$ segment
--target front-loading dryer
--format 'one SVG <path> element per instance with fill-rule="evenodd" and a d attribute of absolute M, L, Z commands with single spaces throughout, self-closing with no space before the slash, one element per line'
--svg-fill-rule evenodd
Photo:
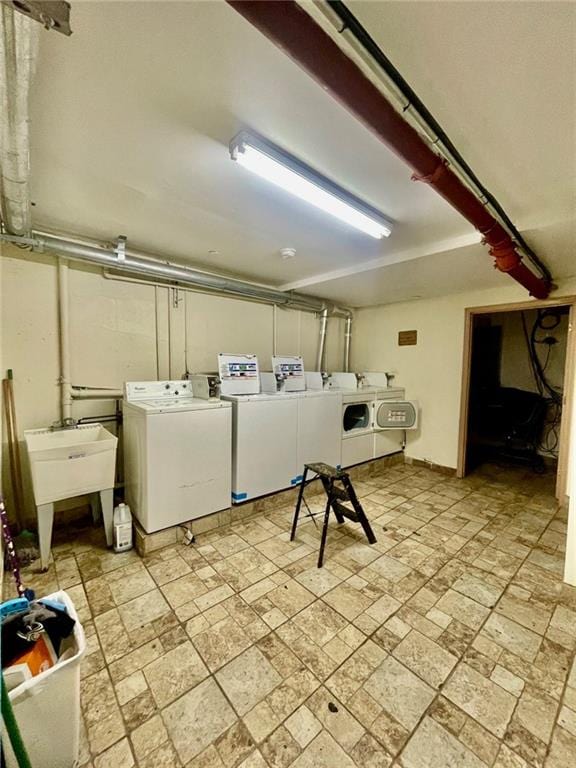
<path fill-rule="evenodd" d="M 375 399 L 375 393 L 358 390 L 353 391 L 342 391 L 342 466 L 347 467 L 373 459 L 373 407 Z"/>

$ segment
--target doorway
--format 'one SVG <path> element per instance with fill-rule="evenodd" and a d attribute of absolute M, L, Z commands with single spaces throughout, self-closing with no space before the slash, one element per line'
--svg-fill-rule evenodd
<path fill-rule="evenodd" d="M 472 471 L 491 465 L 524 466 L 533 472 L 556 474 L 556 495 L 563 502 L 566 494 L 569 413 L 572 399 L 573 352 L 570 333 L 574 298 L 536 302 L 467 309 L 466 315 L 459 447 L 457 477 L 463 477 Z"/>

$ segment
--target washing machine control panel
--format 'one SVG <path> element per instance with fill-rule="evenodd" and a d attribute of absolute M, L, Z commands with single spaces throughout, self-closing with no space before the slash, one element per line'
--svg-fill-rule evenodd
<path fill-rule="evenodd" d="M 272 370 L 274 374 L 285 382 L 284 387 L 284 391 L 301 391 L 306 389 L 306 383 L 303 359 L 301 356 L 272 356 Z"/>
<path fill-rule="evenodd" d="M 260 392 L 260 381 L 258 359 L 255 354 L 238 354 L 220 353 L 218 356 L 218 370 L 221 383 L 221 393 L 226 395 L 243 394 L 256 394 Z"/>
<path fill-rule="evenodd" d="M 177 380 L 175 381 L 166 381 L 160 382 L 156 381 L 146 382 L 126 382 L 124 386 L 124 396 L 126 401 L 132 402 L 152 400 L 168 398 L 172 399 L 185 398 L 189 398 L 193 396 L 192 389 L 192 382 L 185 380 Z"/>

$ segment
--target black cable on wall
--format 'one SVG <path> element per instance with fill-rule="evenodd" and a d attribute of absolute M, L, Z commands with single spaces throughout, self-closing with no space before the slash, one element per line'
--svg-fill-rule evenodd
<path fill-rule="evenodd" d="M 381 68 L 433 131 L 437 137 L 480 191 L 483 197 L 489 202 L 518 244 L 546 280 L 552 283 L 552 277 L 549 270 L 525 240 L 499 202 L 494 196 L 484 185 L 460 153 L 442 127 L 372 37 L 345 4 L 340 0 L 327 0 L 330 7 L 339 17 L 343 25 L 341 31 L 348 30 Z"/>

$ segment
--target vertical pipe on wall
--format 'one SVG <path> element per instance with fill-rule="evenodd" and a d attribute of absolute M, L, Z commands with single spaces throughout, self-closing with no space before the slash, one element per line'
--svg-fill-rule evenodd
<path fill-rule="evenodd" d="M 319 315 L 320 319 L 320 325 L 319 342 L 316 369 L 318 371 L 324 370 L 325 362 L 326 340 L 328 317 L 328 308 L 324 308 Z"/>
<path fill-rule="evenodd" d="M 185 357 L 186 336 L 185 321 L 185 312 L 182 306 L 184 300 L 185 292 L 182 292 L 179 286 L 174 286 L 169 289 L 170 298 L 169 303 L 170 362 L 170 378 L 175 380 L 179 379 L 184 375 L 186 366 Z M 191 364 L 193 368 L 193 361 L 191 360 Z"/>
<path fill-rule="evenodd" d="M 62 422 L 72 417 L 72 397 L 70 351 L 70 337 L 68 275 L 68 263 L 66 259 L 58 256 L 58 298 L 59 332 L 60 368 L 61 418 Z"/>
<path fill-rule="evenodd" d="M 156 343 L 155 347 L 156 355 L 156 376 L 157 380 L 160 380 L 160 338 L 159 334 L 158 313 L 158 286 L 154 286 L 155 317 L 155 339 Z"/>
<path fill-rule="evenodd" d="M 345 326 L 345 336 L 344 357 L 344 361 L 343 372 L 349 372 L 350 368 L 350 354 L 352 331 L 352 317 L 350 316 L 346 317 Z"/>
<path fill-rule="evenodd" d="M 183 291 L 184 313 L 184 374 L 188 374 L 189 370 L 188 361 L 188 308 L 187 310 L 188 293 Z"/>

